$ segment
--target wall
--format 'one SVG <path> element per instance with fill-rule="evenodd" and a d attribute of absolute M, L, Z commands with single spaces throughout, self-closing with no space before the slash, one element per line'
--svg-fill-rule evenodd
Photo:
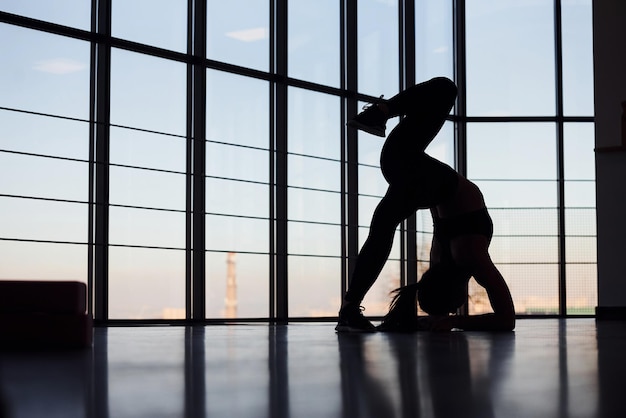
<path fill-rule="evenodd" d="M 593 0 L 594 22 L 594 48 L 596 167 L 596 182 L 598 250 L 598 303 L 597 314 L 599 319 L 615 317 L 626 318 L 626 149 L 621 138 L 621 102 L 626 100 L 626 0 Z"/>

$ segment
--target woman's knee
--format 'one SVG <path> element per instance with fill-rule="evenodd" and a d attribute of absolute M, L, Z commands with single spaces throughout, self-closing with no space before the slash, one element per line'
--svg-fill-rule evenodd
<path fill-rule="evenodd" d="M 437 92 L 437 100 L 441 102 L 445 107 L 451 108 L 454 104 L 456 100 L 458 91 L 457 87 L 453 81 L 445 77 L 438 77 L 431 80 L 432 83 Z"/>
<path fill-rule="evenodd" d="M 436 77 L 430 80 L 430 81 L 436 89 L 440 91 L 443 95 L 447 95 L 451 97 L 456 97 L 458 91 L 457 87 L 453 81 L 446 77 Z"/>

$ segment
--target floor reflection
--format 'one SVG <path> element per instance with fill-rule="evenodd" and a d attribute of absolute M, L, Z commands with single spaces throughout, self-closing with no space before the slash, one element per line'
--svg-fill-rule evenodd
<path fill-rule="evenodd" d="M 495 417 L 491 398 L 497 391 L 500 380 L 504 377 L 514 351 L 515 334 L 483 334 L 469 336 L 464 333 L 423 333 L 419 334 L 388 334 L 383 336 L 381 345 L 374 345 L 368 336 L 338 335 L 341 362 L 344 417 L 378 416 L 399 417 L 432 416 L 436 417 L 467 416 Z M 378 361 L 383 356 L 387 357 L 388 368 L 381 368 Z"/>
<path fill-rule="evenodd" d="M 626 324 L 621 322 L 596 323 L 592 320 L 521 320 L 515 333 L 475 333 L 471 332 L 356 335 L 334 334 L 331 324 L 293 324 L 286 326 L 249 325 L 194 327 L 97 328 L 92 350 L 57 352 L 0 352 L 0 417 L 113 417 L 335 417 L 496 417 L 509 416 L 534 417 L 626 417 L 621 380 L 626 374 Z"/>

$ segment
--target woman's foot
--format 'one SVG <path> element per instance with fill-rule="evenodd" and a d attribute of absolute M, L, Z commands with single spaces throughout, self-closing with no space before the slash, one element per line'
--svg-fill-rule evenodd
<path fill-rule="evenodd" d="M 335 329 L 338 332 L 365 333 L 376 332 L 376 327 L 367 319 L 362 314 L 363 308 L 355 304 L 346 304 L 340 309 L 338 323 Z"/>
<path fill-rule="evenodd" d="M 385 137 L 387 114 L 385 103 L 381 101 L 380 103 L 375 103 L 365 107 L 363 111 L 347 122 L 347 126 L 358 129 L 376 136 Z"/>

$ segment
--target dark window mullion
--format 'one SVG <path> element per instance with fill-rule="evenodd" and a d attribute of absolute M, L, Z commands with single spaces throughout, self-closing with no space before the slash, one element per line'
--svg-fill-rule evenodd
<path fill-rule="evenodd" d="M 287 87 L 287 60 L 288 32 L 287 28 L 288 4 L 287 0 L 275 0 L 275 37 L 276 41 L 274 53 L 276 77 L 274 103 L 274 111 L 275 171 L 276 175 L 275 180 L 275 234 L 275 278 L 274 320 L 280 322 L 288 321 L 288 218 L 287 201 L 288 195 L 287 182 Z"/>
<path fill-rule="evenodd" d="M 416 73 L 415 12 L 415 0 L 406 0 L 401 3 L 400 12 L 400 47 L 399 56 L 401 57 L 400 66 L 400 84 L 399 89 L 402 90 L 416 84 Z M 402 255 L 400 285 L 404 285 L 417 282 L 418 278 L 417 263 L 417 228 L 416 213 L 413 213 L 410 217 L 405 220 L 402 227 L 403 231 L 401 244 L 403 248 Z"/>
<path fill-rule="evenodd" d="M 358 216 L 359 212 L 358 203 L 359 196 L 358 181 L 358 152 L 357 131 L 349 128 L 345 131 L 346 155 L 346 176 L 347 182 L 346 186 L 347 208 L 347 235 L 346 240 L 347 262 L 347 275 L 343 277 L 341 298 L 343 297 L 356 263 L 356 259 L 359 250 L 358 233 Z M 358 33 L 357 28 L 357 1 L 345 0 L 344 4 L 345 22 L 345 72 L 345 84 L 348 94 L 346 101 L 346 119 L 348 120 L 357 114 L 358 70 L 357 52 L 358 42 L 357 37 Z"/>
<path fill-rule="evenodd" d="M 192 127 L 193 143 L 192 148 L 193 156 L 192 161 L 193 167 L 192 174 L 193 178 L 192 193 L 193 226 L 192 285 L 192 309 L 191 316 L 194 321 L 203 321 L 206 316 L 206 234 L 205 226 L 206 198 L 205 184 L 206 160 L 206 70 L 204 64 L 206 53 L 206 0 L 196 0 L 193 9 L 193 45 L 192 49 L 194 61 L 192 72 Z"/>
<path fill-rule="evenodd" d="M 95 93 L 95 231 L 94 284 L 94 320 L 99 321 L 106 321 L 108 317 L 108 309 L 109 299 L 108 290 L 109 280 L 108 273 L 109 255 L 108 251 L 109 239 L 109 158 L 110 136 L 110 109 L 111 53 L 110 37 L 111 31 L 111 0 L 95 0 L 92 6 L 97 14 L 94 19 L 95 31 L 100 37 L 95 47 L 95 84 L 93 88 Z"/>
<path fill-rule="evenodd" d="M 192 174 L 193 166 L 193 105 L 194 101 L 193 96 L 194 92 L 193 83 L 193 63 L 188 61 L 187 65 L 186 96 L 187 100 L 186 109 L 186 168 L 185 191 L 186 200 L 185 213 L 185 302 L 186 320 L 192 320 L 193 298 L 193 280 L 192 276 L 193 268 L 193 209 L 192 205 L 193 199 L 193 178 Z M 187 9 L 188 16 L 187 23 L 187 56 L 193 56 L 193 35 L 194 22 L 193 20 L 194 0 L 188 0 Z"/>
<path fill-rule="evenodd" d="M 456 0 L 453 4 L 453 20 L 454 66 L 455 82 L 457 86 L 458 90 L 454 119 L 455 126 L 454 133 L 455 167 L 458 172 L 463 176 L 467 176 L 467 110 L 466 103 L 467 81 L 466 48 L 466 19 L 465 0 Z M 469 311 L 467 302 L 459 310 L 461 314 L 467 315 Z"/>
<path fill-rule="evenodd" d="M 558 232 L 559 240 L 558 247 L 559 269 L 559 316 L 567 316 L 566 272 L 566 241 L 565 218 L 564 145 L 563 100 L 563 79 L 562 56 L 562 31 L 561 8 L 561 0 L 555 0 L 554 7 L 555 60 L 556 110 L 557 121 L 556 128 L 557 164 L 557 189 L 558 219 Z"/>

